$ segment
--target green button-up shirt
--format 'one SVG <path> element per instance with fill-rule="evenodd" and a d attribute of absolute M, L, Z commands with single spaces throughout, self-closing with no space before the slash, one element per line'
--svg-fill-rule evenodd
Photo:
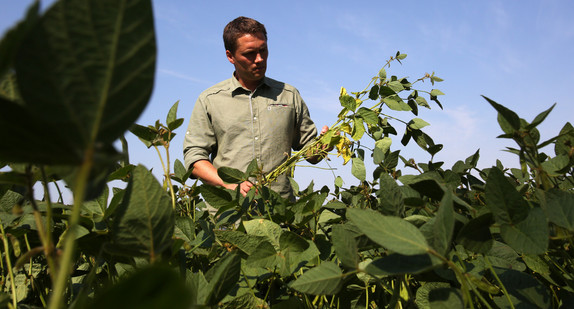
<path fill-rule="evenodd" d="M 292 149 L 299 150 L 317 135 L 317 130 L 310 117 L 308 109 L 297 89 L 289 85 L 266 77 L 254 92 L 242 87 L 237 78 L 233 77 L 211 87 L 200 94 L 194 107 L 184 141 L 184 160 L 188 168 L 197 160 L 210 160 L 216 169 L 225 165 L 245 172 L 251 160 L 257 159 L 262 170 L 267 173 L 279 166 L 290 154 Z M 283 175 L 270 187 L 286 198 L 293 198 L 291 186 L 286 175 Z"/>

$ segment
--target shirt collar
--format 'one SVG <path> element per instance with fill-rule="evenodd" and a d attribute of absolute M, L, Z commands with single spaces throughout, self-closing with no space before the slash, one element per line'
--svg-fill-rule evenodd
<path fill-rule="evenodd" d="M 244 88 L 235 76 L 235 72 L 234 72 L 231 79 L 231 83 L 232 95 L 234 95 L 242 93 L 249 93 L 252 92 L 248 89 Z M 262 87 L 269 86 L 269 79 L 265 76 L 262 81 L 257 88 L 258 89 Z"/>

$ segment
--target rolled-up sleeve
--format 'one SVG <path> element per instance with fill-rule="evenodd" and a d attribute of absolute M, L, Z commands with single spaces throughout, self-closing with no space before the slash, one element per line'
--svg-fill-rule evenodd
<path fill-rule="evenodd" d="M 204 98 L 199 97 L 193 109 L 189 123 L 184 140 L 184 159 L 186 168 L 190 168 L 195 161 L 204 160 L 210 160 L 210 154 L 217 152 L 217 143 L 213 127 Z"/>

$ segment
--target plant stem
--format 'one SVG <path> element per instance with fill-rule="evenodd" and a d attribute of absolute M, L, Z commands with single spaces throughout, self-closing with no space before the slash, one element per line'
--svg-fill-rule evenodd
<path fill-rule="evenodd" d="M 42 183 L 44 190 L 46 205 L 46 214 L 45 214 L 47 225 L 44 234 L 44 238 L 41 237 L 44 248 L 44 253 L 46 257 L 47 261 L 48 267 L 51 270 L 50 273 L 52 281 L 54 281 L 54 275 L 57 271 L 54 261 L 53 256 L 54 251 L 54 247 L 52 239 L 52 232 L 50 226 L 52 223 L 52 206 L 51 197 L 48 186 L 47 181 L 45 170 L 43 166 L 40 167 L 42 178 Z M 38 229 L 40 232 L 40 225 Z"/>
<path fill-rule="evenodd" d="M 30 164 L 26 168 L 28 197 L 33 209 L 33 215 L 37 228 L 37 232 L 44 249 L 44 253 L 46 257 L 50 275 L 52 281 L 54 280 L 54 276 L 58 271 L 52 259 L 53 247 L 51 239 L 51 232 L 50 228 L 51 218 L 51 202 L 48 188 L 45 181 L 46 177 L 43 167 L 41 167 L 43 181 L 42 182 L 44 190 L 45 199 L 47 203 L 46 219 L 47 219 L 48 224 L 45 228 L 42 220 L 42 216 L 38 206 L 34 197 L 33 181 L 33 175 Z"/>
<path fill-rule="evenodd" d="M 464 273 L 450 260 L 446 258 L 434 250 L 430 249 L 426 252 L 440 259 L 443 263 L 447 264 L 450 269 L 454 272 L 458 280 L 461 285 L 461 289 L 463 290 L 465 298 L 465 306 L 467 302 L 473 309 L 474 305 L 472 301 L 468 286 L 468 282 Z"/>
<path fill-rule="evenodd" d="M 91 147 L 86 150 L 84 159 L 79 169 L 76 179 L 74 197 L 74 203 L 71 214 L 68 221 L 68 228 L 65 235 L 62 257 L 61 263 L 57 273 L 53 291 L 50 299 L 48 308 L 53 309 L 58 309 L 62 307 L 66 288 L 72 266 L 74 265 L 73 258 L 75 249 L 76 231 L 79 224 L 80 214 L 86 190 L 88 180 L 93 163 L 93 155 L 94 149 Z"/>
<path fill-rule="evenodd" d="M 165 164 L 160 151 L 158 147 L 154 145 L 154 147 L 156 150 L 161 163 L 164 174 L 166 181 L 168 187 L 169 185 L 169 190 L 172 202 L 172 207 L 175 211 L 176 206 L 175 199 L 175 195 L 173 191 L 173 187 L 171 181 L 170 173 L 169 168 L 169 146 L 165 146 L 166 150 L 167 157 L 167 161 L 168 165 Z"/>
<path fill-rule="evenodd" d="M 16 295 L 15 280 L 13 272 L 13 270 L 10 258 L 10 251 L 7 236 L 4 229 L 2 222 L 0 218 L 0 231 L 2 238 L 5 253 L 6 265 L 8 269 L 8 273 L 10 278 L 11 287 L 12 299 L 12 304 L 13 308 L 17 308 L 17 300 Z"/>
<path fill-rule="evenodd" d="M 504 285 L 496 273 L 494 269 L 487 256 L 485 254 L 484 258 L 487 265 L 493 275 L 499 284 L 510 305 L 511 308 L 513 309 L 515 308 L 513 304 L 509 294 Z"/>

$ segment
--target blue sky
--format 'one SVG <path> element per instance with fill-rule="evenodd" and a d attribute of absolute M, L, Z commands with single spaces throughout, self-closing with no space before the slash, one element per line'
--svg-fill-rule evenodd
<path fill-rule="evenodd" d="M 446 94 L 441 99 L 444 111 L 431 102 L 432 110 L 420 110 L 419 117 L 432 124 L 424 130 L 445 148 L 434 158 L 450 168 L 455 161 L 472 155 L 479 148 L 481 153 L 479 167 L 490 167 L 499 157 L 507 167 L 518 167 L 517 158 L 502 151 L 506 146 L 514 146 L 513 141 L 496 139 L 501 132 L 497 124 L 495 111 L 480 95 L 486 96 L 510 108 L 528 121 L 557 102 L 556 107 L 540 128 L 543 139 L 556 135 L 565 122 L 574 120 L 574 106 L 571 90 L 574 86 L 574 21 L 571 16 L 574 12 L 574 2 L 567 0 L 410 1 L 406 2 L 372 1 L 200 1 L 165 0 L 154 2 L 158 53 L 155 89 L 147 109 L 137 122 L 143 125 L 153 124 L 157 118 L 163 122 L 170 106 L 179 99 L 179 116 L 187 120 L 172 143 L 171 159 L 182 159 L 182 137 L 197 96 L 207 87 L 231 76 L 233 68 L 226 58 L 221 37 L 223 28 L 230 20 L 241 15 L 254 18 L 265 24 L 269 37 L 268 76 L 291 84 L 299 89 L 318 127 L 334 123 L 340 110 L 338 99 L 340 86 L 350 91 L 362 91 L 389 57 L 399 51 L 408 55 L 402 65 L 396 64 L 386 71 L 390 74 L 414 79 L 432 71 L 445 81 L 434 86 Z M 0 0 L 0 31 L 3 32 L 24 14 L 25 9 L 32 1 Z M 138 162 L 155 169 L 158 175 L 161 166 L 154 151 L 148 150 L 135 138 L 128 135 L 132 163 Z M 333 183 L 333 172 L 311 168 L 298 168 L 296 178 L 303 187 L 313 178 L 317 186 Z M 341 166 L 342 159 L 332 156 L 331 166 L 337 169 L 334 173 L 343 177 L 347 186 L 357 183 L 350 174 L 350 166 Z M 425 162 L 429 157 L 413 146 L 401 151 L 402 156 Z M 407 120 L 415 116 L 407 113 L 394 113 L 397 117 Z M 399 149 L 401 135 L 394 139 L 392 149 Z M 397 127 L 402 135 L 402 125 Z M 318 167 L 328 167 L 324 162 Z M 553 149 L 545 149 L 550 155 Z"/>

